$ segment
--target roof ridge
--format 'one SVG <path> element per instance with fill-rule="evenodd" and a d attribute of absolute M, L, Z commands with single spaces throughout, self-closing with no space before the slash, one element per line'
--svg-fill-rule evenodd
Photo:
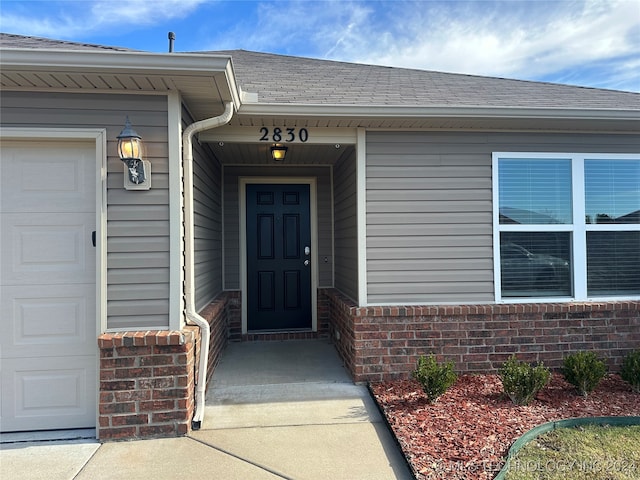
<path fill-rule="evenodd" d="M 140 51 L 131 49 L 125 47 L 109 46 L 84 42 L 76 42 L 65 40 L 54 39 L 43 37 L 27 35 L 16 34 L 4 32 L 0 32 L 0 47 L 8 48 L 3 44 L 8 39 L 23 43 L 26 41 L 32 41 L 32 45 L 21 45 L 22 48 L 40 48 L 39 44 L 50 44 L 50 46 L 59 45 L 65 45 L 77 47 L 84 47 L 88 49 L 124 51 Z"/>

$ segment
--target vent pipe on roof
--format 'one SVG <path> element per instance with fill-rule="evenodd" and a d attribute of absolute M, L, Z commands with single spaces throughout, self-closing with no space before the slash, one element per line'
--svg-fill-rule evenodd
<path fill-rule="evenodd" d="M 169 46 L 169 53 L 172 53 L 174 49 L 174 42 L 176 37 L 174 32 L 168 32 Z"/>

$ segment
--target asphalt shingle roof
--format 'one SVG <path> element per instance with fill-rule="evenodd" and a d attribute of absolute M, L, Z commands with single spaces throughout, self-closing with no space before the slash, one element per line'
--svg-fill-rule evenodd
<path fill-rule="evenodd" d="M 258 103 L 272 104 L 382 106 L 452 107 L 486 107 L 531 108 L 640 110 L 640 93 L 635 93 L 539 82 L 369 65 L 238 50 L 223 50 L 191 53 L 231 55 L 238 84 L 244 92 L 258 93 Z M 134 51 L 130 49 L 0 33 L 0 48 L 54 49 L 108 51 Z"/>
<path fill-rule="evenodd" d="M 625 92 L 538 82 L 368 65 L 288 56 L 239 50 L 225 50 L 206 53 L 231 55 L 238 83 L 244 91 L 258 93 L 259 103 L 273 103 L 347 105 L 439 106 L 547 107 L 589 109 L 625 109 L 640 110 L 640 94 Z"/>

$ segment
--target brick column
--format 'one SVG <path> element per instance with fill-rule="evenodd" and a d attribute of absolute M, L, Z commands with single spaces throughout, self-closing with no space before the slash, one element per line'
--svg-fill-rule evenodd
<path fill-rule="evenodd" d="M 182 436 L 190 431 L 194 408 L 196 341 L 199 335 L 198 327 L 187 327 L 180 331 L 157 331 L 108 333 L 99 336 L 98 341 L 100 352 L 100 373 L 99 414 L 97 433 L 100 440 L 121 440 L 125 439 Z"/>

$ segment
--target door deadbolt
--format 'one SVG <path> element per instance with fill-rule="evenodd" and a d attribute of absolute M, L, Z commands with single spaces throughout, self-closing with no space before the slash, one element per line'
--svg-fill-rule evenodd
<path fill-rule="evenodd" d="M 305 246 L 304 251 L 305 256 L 309 256 L 310 254 L 310 248 L 309 246 Z"/>

